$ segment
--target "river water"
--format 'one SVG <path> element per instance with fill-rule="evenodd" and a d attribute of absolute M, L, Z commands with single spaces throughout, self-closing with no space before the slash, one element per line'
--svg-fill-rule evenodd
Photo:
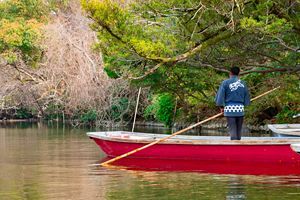
<path fill-rule="evenodd" d="M 36 123 L 16 123 L 14 124 L 0 124 L 0 200 L 7 200 L 28 199 L 32 200 L 41 199 L 70 199 L 74 200 L 113 199 L 117 200 L 122 199 L 212 199 L 216 200 L 223 199 L 279 199 L 300 199 L 300 175 L 281 174 L 263 175 L 256 174 L 249 171 L 230 171 L 231 165 L 226 166 L 230 172 L 214 170 L 194 171 L 187 168 L 180 171 L 156 168 L 155 170 L 129 169 L 117 167 L 111 168 L 105 168 L 97 165 L 105 156 L 95 144 L 84 134 L 89 130 L 81 129 L 74 129 L 66 127 Z"/>

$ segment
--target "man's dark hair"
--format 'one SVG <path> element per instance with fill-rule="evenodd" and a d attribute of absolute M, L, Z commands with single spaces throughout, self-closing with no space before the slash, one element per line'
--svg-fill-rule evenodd
<path fill-rule="evenodd" d="M 230 72 L 234 75 L 239 75 L 240 69 L 239 67 L 232 67 L 230 70 Z"/>

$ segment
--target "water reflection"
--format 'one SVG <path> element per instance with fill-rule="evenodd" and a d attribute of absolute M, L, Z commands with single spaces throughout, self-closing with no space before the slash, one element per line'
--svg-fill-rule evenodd
<path fill-rule="evenodd" d="M 187 172 L 161 172 L 128 170 L 112 169 L 108 169 L 118 174 L 110 177 L 107 183 L 112 183 L 106 187 L 105 199 L 292 199 L 299 199 L 299 196 L 295 195 L 300 192 L 298 186 L 290 183 L 288 179 L 294 179 L 297 177 L 256 176 L 226 175 L 210 174 L 195 172 L 185 173 Z M 96 170 L 103 170 L 103 168 L 93 169 Z"/>
<path fill-rule="evenodd" d="M 232 176 L 228 178 L 228 187 L 226 195 L 226 200 L 242 200 L 246 199 L 245 186 L 241 177 L 237 176 Z"/>
<path fill-rule="evenodd" d="M 123 158 L 116 161 L 111 164 L 110 168 L 114 168 L 147 171 L 160 171 L 195 172 L 199 172 L 215 174 L 227 174 L 250 175 L 275 175 L 279 176 L 294 175 L 300 175 L 300 163 L 281 163 L 259 162 L 248 162 L 218 161 L 188 160 L 173 160 L 159 159 L 127 158 Z M 109 159 L 106 157 L 97 163 L 101 163 Z"/>
<path fill-rule="evenodd" d="M 163 162 L 144 161 L 146 169 L 142 169 L 137 163 L 131 163 L 132 167 L 119 166 L 115 168 L 106 168 L 92 165 L 99 163 L 99 160 L 105 157 L 94 142 L 84 135 L 89 130 L 81 129 L 75 129 L 54 124 L 12 124 L 8 125 L 0 125 L 0 200 L 28 199 L 32 200 L 39 199 L 71 199 L 77 200 L 110 199 L 114 200 L 125 199 L 228 199 L 240 199 L 244 195 L 246 199 L 300 199 L 300 177 L 296 167 L 290 166 L 265 166 L 253 165 L 251 174 L 246 166 L 228 164 L 223 167 L 215 163 L 197 163 L 193 164 L 186 162 L 181 164 L 167 161 Z M 174 166 L 178 167 L 182 170 L 174 170 Z M 269 174 L 272 170 L 276 174 Z M 288 173 L 283 173 L 285 168 Z M 265 172 L 260 174 L 257 172 Z"/>

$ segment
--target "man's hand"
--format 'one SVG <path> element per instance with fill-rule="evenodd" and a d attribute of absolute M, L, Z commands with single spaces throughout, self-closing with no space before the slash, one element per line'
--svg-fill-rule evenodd
<path fill-rule="evenodd" d="M 220 107 L 220 112 L 224 113 L 224 107 Z"/>

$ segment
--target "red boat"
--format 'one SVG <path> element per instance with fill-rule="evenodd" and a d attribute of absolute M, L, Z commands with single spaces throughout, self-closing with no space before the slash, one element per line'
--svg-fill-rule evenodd
<path fill-rule="evenodd" d="M 239 141 L 231 141 L 229 137 L 221 136 L 196 136 L 178 135 L 145 149 L 137 152 L 128 157 L 132 158 L 170 159 L 183 160 L 223 161 L 238 162 L 264 162 L 289 163 L 300 164 L 300 138 L 257 137 L 244 137 Z M 159 134 L 137 133 L 118 131 L 113 132 L 90 132 L 86 134 L 96 142 L 103 151 L 110 157 L 115 157 L 123 154 L 169 135 Z"/>

